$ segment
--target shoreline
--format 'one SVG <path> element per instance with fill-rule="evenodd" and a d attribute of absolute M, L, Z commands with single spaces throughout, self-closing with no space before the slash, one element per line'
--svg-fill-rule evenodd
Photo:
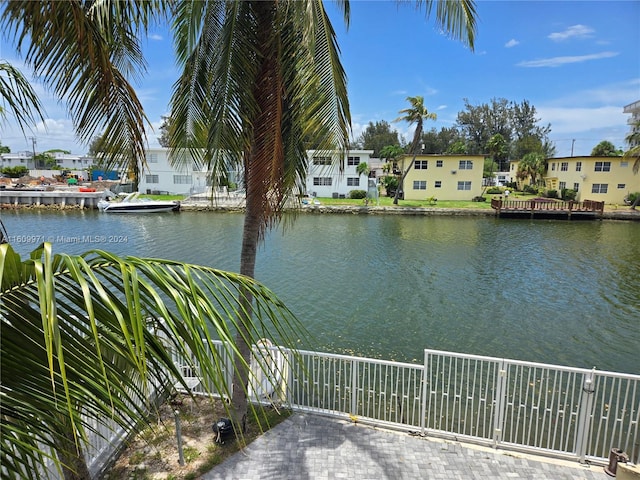
<path fill-rule="evenodd" d="M 322 215 L 327 214 L 372 215 L 398 215 L 421 216 L 463 216 L 480 217 L 497 216 L 494 209 L 467 209 L 463 208 L 380 206 L 332 205 L 310 205 L 297 208 L 293 208 L 285 210 L 297 213 Z M 244 213 L 244 207 L 239 205 L 209 204 L 204 204 L 193 202 L 181 202 L 181 212 Z M 93 209 L 74 205 L 45 204 L 35 205 L 18 205 L 5 203 L 0 205 L 0 210 L 76 210 Z M 640 221 L 640 210 L 633 210 L 629 208 L 605 210 L 601 216 L 594 217 L 595 219 L 636 221 Z"/>

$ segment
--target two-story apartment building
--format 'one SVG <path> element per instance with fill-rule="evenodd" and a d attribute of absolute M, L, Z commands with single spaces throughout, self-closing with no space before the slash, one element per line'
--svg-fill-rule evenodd
<path fill-rule="evenodd" d="M 405 200 L 424 200 L 432 197 L 442 200 L 469 200 L 481 195 L 483 188 L 482 184 L 484 160 L 484 155 L 464 155 L 418 154 L 414 163 L 408 173 L 401 188 Z M 404 155 L 397 160 L 398 167 L 403 173 L 413 159 L 413 155 Z"/>
<path fill-rule="evenodd" d="M 348 198 L 351 190 L 368 190 L 368 179 L 367 175 L 357 173 L 358 165 L 362 163 L 369 165 L 373 150 L 350 150 L 343 161 L 344 168 L 340 172 L 339 163 L 339 153 L 313 150 L 309 150 L 307 154 L 308 158 L 308 170 L 306 182 L 306 194 L 317 197 L 337 197 Z"/>
<path fill-rule="evenodd" d="M 57 168 L 65 170 L 85 170 L 93 165 L 94 161 L 93 157 L 70 154 L 66 154 L 58 152 L 49 153 L 55 162 Z M 50 168 L 50 166 L 41 165 L 37 165 L 33 157 L 33 153 L 27 151 L 12 153 L 5 153 L 0 155 L 0 168 L 5 167 L 10 167 L 23 166 L 29 169 L 39 169 Z"/>
<path fill-rule="evenodd" d="M 552 158 L 547 160 L 547 172 L 544 178 L 545 188 L 560 191 L 565 188 L 572 189 L 577 192 L 576 200 L 582 201 L 587 200 L 603 201 L 608 204 L 623 204 L 624 199 L 628 194 L 640 191 L 640 175 L 633 175 L 633 160 L 626 159 L 621 157 L 600 157 L 584 156 L 578 157 Z"/>

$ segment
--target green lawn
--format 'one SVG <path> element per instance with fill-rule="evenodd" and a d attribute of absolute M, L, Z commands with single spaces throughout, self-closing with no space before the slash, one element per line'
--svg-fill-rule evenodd
<path fill-rule="evenodd" d="M 421 207 L 444 208 L 461 209 L 459 208 L 480 209 L 491 209 L 491 198 L 499 196 L 493 195 L 485 194 L 486 202 L 477 202 L 457 200 L 439 200 L 434 204 L 425 199 L 424 201 L 412 200 L 399 200 L 398 206 L 403 207 Z M 318 199 L 322 205 L 364 205 L 364 200 L 360 199 L 337 199 L 333 198 L 319 197 Z M 384 196 L 379 198 L 379 206 L 393 206 L 393 198 Z M 534 195 L 523 194 L 519 192 L 509 197 L 511 199 L 524 200 L 534 198 Z"/>
<path fill-rule="evenodd" d="M 422 201 L 414 200 L 399 200 L 398 207 L 418 207 L 445 208 L 458 209 L 462 208 L 477 209 L 491 209 L 491 198 L 498 196 L 494 195 L 485 194 L 486 202 L 478 202 L 455 200 L 439 200 L 434 203 L 426 199 Z M 364 205 L 364 199 L 339 199 L 327 197 L 317 197 L 322 205 L 337 205 L 353 205 L 360 206 Z M 141 195 L 142 198 L 147 198 L 157 200 L 183 200 L 185 196 L 177 195 Z M 536 196 L 517 192 L 510 196 L 509 199 L 526 200 Z M 379 200 L 379 206 L 393 207 L 393 198 L 382 196 Z"/>

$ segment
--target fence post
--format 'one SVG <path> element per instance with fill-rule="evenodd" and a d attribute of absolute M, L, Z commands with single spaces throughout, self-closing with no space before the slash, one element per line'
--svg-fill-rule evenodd
<path fill-rule="evenodd" d="M 595 384 L 594 380 L 595 374 L 595 366 L 590 373 L 585 376 L 583 382 L 580 407 L 577 424 L 576 454 L 580 463 L 585 463 L 586 452 L 588 444 L 588 440 L 592 415 L 591 412 L 595 395 Z"/>
<path fill-rule="evenodd" d="M 423 369 L 422 376 L 422 393 L 421 414 L 421 418 L 420 422 L 421 432 L 424 436 L 425 433 L 426 413 L 427 396 L 428 394 L 427 387 L 427 374 L 428 362 L 429 354 L 425 348 L 424 353 Z"/>
<path fill-rule="evenodd" d="M 494 403 L 495 407 L 494 414 L 493 439 L 493 448 L 497 448 L 498 444 L 502 443 L 503 436 L 504 414 L 506 406 L 506 383 L 507 373 L 504 358 L 497 363 L 496 391 L 495 394 Z"/>
<path fill-rule="evenodd" d="M 351 396 L 351 412 L 353 416 L 357 415 L 357 399 L 358 377 L 358 366 L 359 362 L 355 358 L 352 362 L 352 367 Z"/>

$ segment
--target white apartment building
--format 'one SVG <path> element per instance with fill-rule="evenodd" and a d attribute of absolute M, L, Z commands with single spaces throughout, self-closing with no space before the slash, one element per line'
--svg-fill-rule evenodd
<path fill-rule="evenodd" d="M 307 154 L 308 158 L 308 170 L 306 182 L 306 194 L 316 197 L 348 198 L 351 190 L 368 190 L 368 176 L 357 172 L 358 165 L 362 163 L 369 165 L 373 150 L 350 150 L 343 159 L 344 168 L 340 172 L 339 163 L 339 152 L 309 150 Z"/>
<path fill-rule="evenodd" d="M 630 127 L 629 135 L 636 133 L 640 131 L 640 100 L 625 106 L 623 112 L 627 114 L 631 114 L 631 118 L 629 118 L 627 122 Z M 631 148 L 640 144 L 640 141 L 636 140 L 631 142 L 627 147 Z"/>
<path fill-rule="evenodd" d="M 71 154 L 66 154 L 59 152 L 53 152 L 49 154 L 53 157 L 58 168 L 64 170 L 85 170 L 92 166 L 95 160 L 91 157 Z M 42 165 L 37 165 L 33 157 L 33 153 L 29 151 L 21 151 L 23 152 L 5 153 L 0 155 L 0 168 L 9 167 L 23 166 L 29 169 L 38 169 L 49 168 Z"/>

